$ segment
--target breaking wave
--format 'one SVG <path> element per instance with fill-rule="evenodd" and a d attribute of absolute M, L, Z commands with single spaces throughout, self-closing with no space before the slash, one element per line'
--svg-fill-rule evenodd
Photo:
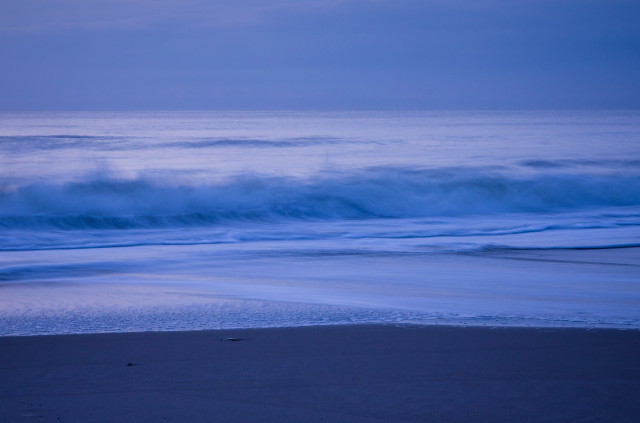
<path fill-rule="evenodd" d="M 409 218 L 498 214 L 503 213 L 537 213 L 571 211 L 624 206 L 640 206 L 640 174 L 595 175 L 551 173 L 526 177 L 518 177 L 477 169 L 447 169 L 373 168 L 362 171 L 321 175 L 308 179 L 250 175 L 239 176 L 222 182 L 190 185 L 140 178 L 127 180 L 103 176 L 62 184 L 43 182 L 0 191 L 0 227 L 9 228 L 53 227 L 63 229 L 104 229 L 214 225 L 227 221 L 320 220 L 385 218 Z"/>

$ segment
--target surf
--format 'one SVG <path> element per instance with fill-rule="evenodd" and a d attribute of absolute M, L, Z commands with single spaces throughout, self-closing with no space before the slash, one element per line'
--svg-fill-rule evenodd
<path fill-rule="evenodd" d="M 315 220 L 426 218 L 442 216 L 475 216 L 518 213 L 572 212 L 591 209 L 640 206 L 640 174 L 631 172 L 607 174 L 578 174 L 554 172 L 521 176 L 474 168 L 428 169 L 404 168 L 371 168 L 363 170 L 318 175 L 312 178 L 298 178 L 248 174 L 210 183 L 175 184 L 169 180 L 144 178 L 124 179 L 106 176 L 89 178 L 58 184 L 48 181 L 29 184 L 0 192 L 0 228 L 110 229 L 150 228 L 221 225 L 230 222 L 308 221 Z"/>

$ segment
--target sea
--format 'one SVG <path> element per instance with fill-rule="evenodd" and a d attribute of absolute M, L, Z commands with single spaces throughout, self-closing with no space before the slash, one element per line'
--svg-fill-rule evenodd
<path fill-rule="evenodd" d="M 635 110 L 453 111 L 0 111 L 0 336 L 275 327 L 344 324 L 407 324 L 613 328 L 640 329 L 640 111 Z"/>

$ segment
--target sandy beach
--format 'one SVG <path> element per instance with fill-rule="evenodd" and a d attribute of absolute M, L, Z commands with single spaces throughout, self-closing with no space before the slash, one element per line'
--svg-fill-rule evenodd
<path fill-rule="evenodd" d="M 160 332 L 0 338 L 0 421 L 135 422 L 253 422 L 426 422 L 430 421 L 521 422 L 640 422 L 640 331 L 531 328 L 476 328 L 371 325 L 183 332 Z"/>

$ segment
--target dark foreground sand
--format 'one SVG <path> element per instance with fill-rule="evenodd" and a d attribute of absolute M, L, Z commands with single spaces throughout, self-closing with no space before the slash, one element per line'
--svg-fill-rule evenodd
<path fill-rule="evenodd" d="M 342 326 L 326 327 L 221 331 L 112 334 L 0 338 L 0 421 L 135 422 L 432 422 L 460 421 L 465 422 L 564 422 L 640 422 L 640 331 L 552 329 L 506 329 L 435 327 Z M 244 338 L 240 342 L 220 341 L 225 337 Z"/>

